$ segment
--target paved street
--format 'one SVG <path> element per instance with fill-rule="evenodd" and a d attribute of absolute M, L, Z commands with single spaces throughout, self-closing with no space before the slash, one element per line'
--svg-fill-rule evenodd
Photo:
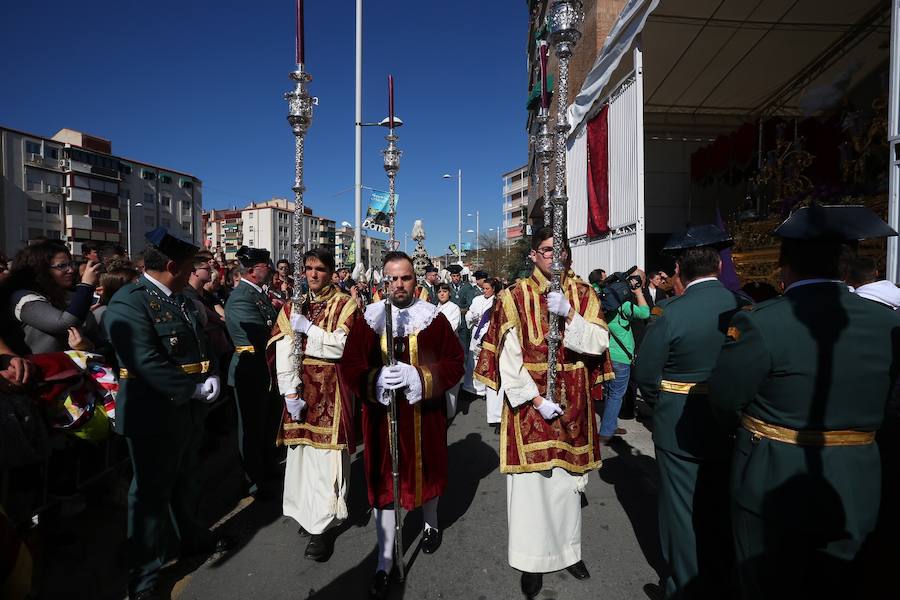
<path fill-rule="evenodd" d="M 407 517 L 404 528 L 408 574 L 405 585 L 396 585 L 391 599 L 479 599 L 520 598 L 518 573 L 507 565 L 505 477 L 498 472 L 497 436 L 486 426 L 484 402 L 475 402 L 466 414 L 460 414 L 449 429 L 450 482 L 438 510 L 445 536 L 439 552 L 427 556 L 419 551 L 421 516 L 417 511 Z M 310 598 L 319 600 L 364 598 L 375 564 L 376 530 L 366 502 L 361 450 L 353 460 L 350 499 L 350 518 L 337 540 L 334 555 L 327 563 L 315 563 L 302 558 L 307 539 L 297 535 L 297 523 L 280 515 L 280 502 L 245 502 L 220 527 L 238 536 L 242 546 L 218 563 L 206 564 L 189 573 L 169 574 L 175 580 L 172 595 L 176 599 Z M 605 600 L 645 598 L 643 585 L 659 580 L 653 567 L 659 565 L 655 504 L 656 477 L 650 433 L 636 421 L 622 421 L 629 433 L 613 447 L 604 449 L 603 469 L 591 475 L 583 510 L 583 556 L 593 578 L 582 582 L 563 572 L 546 575 L 541 598 L 575 600 L 601 597 Z"/>

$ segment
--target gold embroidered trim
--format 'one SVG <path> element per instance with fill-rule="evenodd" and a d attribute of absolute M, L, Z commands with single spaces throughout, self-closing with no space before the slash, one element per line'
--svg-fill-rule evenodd
<path fill-rule="evenodd" d="M 414 429 L 415 463 L 416 467 L 415 476 L 415 502 L 414 506 L 422 506 L 423 484 L 424 475 L 423 470 L 422 439 L 422 427 L 421 402 L 413 405 L 414 419 Z M 418 338 L 418 334 L 411 334 L 409 338 L 410 365 L 419 366 Z M 423 396 L 424 399 L 429 396 Z"/>
<path fill-rule="evenodd" d="M 418 368 L 422 378 L 423 386 L 423 391 L 422 400 L 427 399 L 432 397 L 433 393 L 433 376 L 430 370 L 427 367 L 421 366 Z"/>
<path fill-rule="evenodd" d="M 695 383 L 679 382 L 667 380 L 662 380 L 660 383 L 660 390 L 672 393 L 686 395 L 693 393 L 696 394 L 708 394 L 708 386 L 703 382 Z"/>
<path fill-rule="evenodd" d="M 842 430 L 819 431 L 809 430 L 797 430 L 782 426 L 770 424 L 743 413 L 741 419 L 743 428 L 756 436 L 800 446 L 845 446 L 866 445 L 874 443 L 876 432 L 872 431 Z"/>
<path fill-rule="evenodd" d="M 239 354 L 244 353 L 255 354 L 255 350 L 254 346 L 250 345 L 239 346 L 235 347 L 235 353 Z"/>
<path fill-rule="evenodd" d="M 204 374 L 210 371 L 210 361 L 206 360 L 198 363 L 191 363 L 182 365 L 178 365 L 185 374 Z M 119 379 L 136 379 L 139 377 L 131 373 L 126 368 L 119 368 Z"/>

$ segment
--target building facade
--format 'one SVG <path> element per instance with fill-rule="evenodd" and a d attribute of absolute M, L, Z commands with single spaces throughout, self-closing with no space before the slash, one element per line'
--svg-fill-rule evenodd
<path fill-rule="evenodd" d="M 503 244 L 508 246 L 513 244 L 525 234 L 527 217 L 529 190 L 529 179 L 528 166 L 524 165 L 503 175 Z"/>
<path fill-rule="evenodd" d="M 340 266 L 350 266 L 355 264 L 355 249 L 353 248 L 354 230 L 353 226 L 342 225 L 336 232 L 335 256 L 336 264 Z M 363 231 L 361 236 L 362 246 L 362 253 L 361 260 L 366 269 L 370 268 L 378 269 L 382 266 L 383 257 L 386 252 L 386 241 L 372 237 Z"/>
<path fill-rule="evenodd" d="M 247 207 L 218 210 L 214 209 L 204 214 L 206 236 L 205 245 L 210 251 L 223 253 L 227 261 L 233 259 L 238 249 L 243 245 L 270 250 L 273 262 L 283 259 L 292 260 L 292 241 L 295 203 L 281 197 L 262 202 L 251 202 Z M 335 252 L 335 221 L 315 214 L 309 206 L 304 206 L 304 218 L 302 226 L 302 238 L 307 241 L 307 249 L 322 247 L 333 253 Z"/>
<path fill-rule="evenodd" d="M 75 255 L 80 255 L 83 242 L 101 245 L 118 244 L 137 254 L 145 247 L 144 233 L 162 224 L 181 238 L 199 244 L 201 239 L 202 187 L 199 179 L 188 173 L 114 155 L 110 141 L 69 129 L 63 129 L 50 137 L 0 127 L 0 213 L 3 217 L 0 233 L 0 248 L 12 254 L 32 241 L 43 238 L 63 240 Z"/>

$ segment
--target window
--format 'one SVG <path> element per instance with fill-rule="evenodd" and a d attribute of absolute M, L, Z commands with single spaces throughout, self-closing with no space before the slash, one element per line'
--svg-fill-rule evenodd
<path fill-rule="evenodd" d="M 142 169 L 141 172 L 141 178 L 147 180 L 151 180 L 155 179 L 155 174 L 151 171 L 147 169 Z"/>
<path fill-rule="evenodd" d="M 45 213 L 53 215 L 59 215 L 60 209 L 60 205 L 56 203 L 47 203 L 45 206 Z"/>
<path fill-rule="evenodd" d="M 107 208 L 100 208 L 92 207 L 90 211 L 90 216 L 93 218 L 97 218 L 110 220 L 112 217 L 111 213 L 111 209 Z"/>
<path fill-rule="evenodd" d="M 155 220 L 155 216 L 153 215 L 145 215 L 144 220 L 145 221 L 145 225 L 151 227 L 155 227 L 156 222 Z"/>
<path fill-rule="evenodd" d="M 27 208 L 28 212 L 35 213 L 42 213 L 44 209 L 42 203 L 37 200 L 29 199 L 27 204 Z"/>
<path fill-rule="evenodd" d="M 58 149 L 54 147 L 45 147 L 45 158 L 56 160 L 58 159 L 59 155 Z M 49 232 L 52 233 L 56 233 L 58 239 L 58 232 Z"/>
<path fill-rule="evenodd" d="M 145 192 L 143 195 L 144 198 L 143 203 L 146 205 L 153 205 L 154 203 L 154 194 L 149 192 Z"/>
<path fill-rule="evenodd" d="M 162 195 L 160 201 L 160 205 L 164 208 L 170 210 L 171 210 L 171 198 L 170 196 Z"/>
<path fill-rule="evenodd" d="M 186 200 L 182 200 L 181 203 L 181 207 L 182 213 L 186 215 L 190 215 L 192 206 L 191 201 Z"/>
<path fill-rule="evenodd" d="M 130 174 L 133 172 L 133 168 L 131 165 L 124 163 L 119 163 L 118 168 L 119 171 L 124 174 Z"/>
<path fill-rule="evenodd" d="M 41 143 L 39 142 L 30 141 L 26 140 L 25 143 L 25 152 L 29 154 L 34 154 L 41 155 Z"/>
<path fill-rule="evenodd" d="M 47 234 L 48 239 L 55 240 L 61 240 L 60 231 L 56 230 L 49 230 L 48 229 Z"/>
<path fill-rule="evenodd" d="M 182 228 L 185 233 L 190 233 L 191 231 L 191 224 L 188 222 L 185 222 L 181 223 Z"/>
<path fill-rule="evenodd" d="M 172 183 L 172 178 L 171 176 L 166 174 L 161 174 L 163 175 L 160 175 L 159 179 L 161 183 L 170 184 Z"/>
<path fill-rule="evenodd" d="M 34 171 L 28 170 L 26 174 L 26 191 L 43 192 L 43 182 L 40 175 Z"/>

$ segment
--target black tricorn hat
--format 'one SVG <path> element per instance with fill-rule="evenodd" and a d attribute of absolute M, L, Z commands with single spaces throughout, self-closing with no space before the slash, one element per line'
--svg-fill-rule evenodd
<path fill-rule="evenodd" d="M 896 236 L 897 232 L 886 223 L 873 211 L 867 207 L 858 205 L 825 205 L 813 204 L 808 207 L 802 207 L 791 214 L 773 233 L 780 238 L 804 241 L 837 242 L 847 242 L 870 238 Z"/>
<path fill-rule="evenodd" d="M 169 234 L 167 228 L 160 226 L 145 234 L 145 239 L 155 248 L 170 259 L 174 261 L 181 261 L 189 258 L 193 258 L 200 250 L 200 248 L 190 243 Z"/>
<path fill-rule="evenodd" d="M 690 248 L 709 246 L 720 250 L 729 247 L 734 243 L 732 238 L 725 232 L 717 226 L 712 224 L 688 227 L 685 231 L 672 234 L 663 249 L 664 252 L 673 253 L 677 253 Z"/>
<path fill-rule="evenodd" d="M 474 274 L 474 278 L 477 279 L 484 279 L 488 278 L 488 274 L 486 271 L 482 270 L 476 270 Z"/>
<path fill-rule="evenodd" d="M 438 268 L 437 268 L 433 266 L 429 266 L 425 268 L 425 273 L 437 273 L 439 272 Z"/>
<path fill-rule="evenodd" d="M 245 246 L 241 246 L 237 252 L 236 257 L 244 267 L 251 267 L 260 263 L 270 263 L 270 254 L 268 250 L 260 248 L 252 248 Z"/>
<path fill-rule="evenodd" d="M 460 265 L 456 264 L 452 264 L 447 267 L 447 270 L 452 274 L 460 274 L 464 268 Z"/>

